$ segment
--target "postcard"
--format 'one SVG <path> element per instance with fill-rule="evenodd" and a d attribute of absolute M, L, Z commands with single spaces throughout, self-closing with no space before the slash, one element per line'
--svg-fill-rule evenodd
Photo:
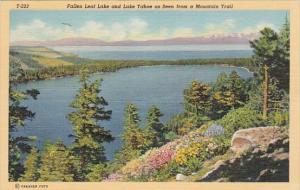
<path fill-rule="evenodd" d="M 1 152 L 1 189 L 5 190 L 118 189 L 242 189 L 300 189 L 300 139 L 299 118 L 300 100 L 299 31 L 300 1 L 141 1 L 1 1 L 0 12 L 1 57 L 0 74 L 1 93 L 0 98 Z"/>

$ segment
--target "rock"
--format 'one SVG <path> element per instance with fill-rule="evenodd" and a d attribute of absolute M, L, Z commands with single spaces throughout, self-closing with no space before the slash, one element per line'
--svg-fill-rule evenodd
<path fill-rule="evenodd" d="M 236 162 L 236 158 L 232 158 L 234 159 L 231 159 L 230 158 L 229 163 L 232 164 Z"/>
<path fill-rule="evenodd" d="M 217 182 L 228 182 L 230 180 L 227 178 L 219 178 L 219 179 L 215 181 Z"/>
<path fill-rule="evenodd" d="M 220 167 L 220 166 L 225 164 L 223 160 L 219 160 L 214 164 L 214 168 Z"/>
<path fill-rule="evenodd" d="M 191 175 L 194 176 L 192 175 L 197 175 L 197 172 L 192 172 Z"/>
<path fill-rule="evenodd" d="M 275 161 L 279 161 L 288 160 L 289 158 L 289 153 L 287 152 L 282 152 L 284 153 L 279 153 L 272 155 L 272 157 L 274 160 Z"/>
<path fill-rule="evenodd" d="M 268 176 L 272 175 L 272 173 L 269 169 L 265 169 L 261 171 L 256 179 L 256 181 L 261 181 L 259 182 L 265 181 L 267 181 L 265 180 L 269 177 Z"/>
<path fill-rule="evenodd" d="M 240 130 L 235 132 L 232 138 L 231 145 L 231 150 L 237 153 L 240 153 L 245 151 L 252 147 L 261 146 L 266 146 L 272 142 L 272 140 L 277 139 L 280 137 L 281 133 L 280 128 L 276 126 L 270 126 L 268 127 L 260 127 L 245 129 Z"/>
<path fill-rule="evenodd" d="M 281 153 L 285 152 L 285 149 L 284 148 L 280 148 L 276 150 L 276 153 Z"/>
<path fill-rule="evenodd" d="M 234 164 L 235 163 L 240 162 L 241 158 L 240 156 L 236 156 L 236 157 L 231 158 L 228 163 L 230 164 Z"/>
<path fill-rule="evenodd" d="M 176 181 L 183 181 L 187 180 L 187 176 L 186 176 L 182 174 L 177 174 L 176 177 Z"/>
<path fill-rule="evenodd" d="M 259 157 L 260 159 L 264 159 L 268 157 L 268 155 L 266 154 L 261 155 Z"/>
<path fill-rule="evenodd" d="M 280 141 L 280 139 L 272 139 L 270 142 L 270 144 L 275 144 L 273 145 L 277 144 L 278 141 Z"/>
<path fill-rule="evenodd" d="M 263 129 L 259 128 L 258 130 L 252 129 L 238 131 L 232 141 L 232 146 L 236 151 L 240 151 L 246 147 L 250 146 L 252 151 L 247 151 L 242 154 L 237 154 L 224 160 L 220 160 L 214 164 L 208 172 L 196 181 L 205 182 L 217 181 L 220 182 L 226 181 L 243 182 L 255 181 L 258 182 L 289 182 L 289 141 L 285 135 L 280 131 L 278 127 L 267 127 Z M 262 146 L 258 146 L 260 142 Z"/>
<path fill-rule="evenodd" d="M 200 180 L 201 181 L 214 181 L 218 179 L 219 177 L 218 175 L 220 171 L 222 171 L 226 166 L 225 162 L 222 160 L 217 161 L 215 164 L 214 163 L 213 169 L 205 174 Z"/>
<path fill-rule="evenodd" d="M 251 141 L 247 139 L 243 138 L 236 137 L 232 142 L 232 145 L 231 150 L 233 150 L 235 152 L 243 152 L 252 147 L 253 145 Z"/>
<path fill-rule="evenodd" d="M 258 154 L 262 151 L 258 148 L 255 148 L 252 152 L 254 154 Z"/>
<path fill-rule="evenodd" d="M 289 144 L 289 138 L 285 139 L 284 138 L 283 143 L 284 145 Z"/>

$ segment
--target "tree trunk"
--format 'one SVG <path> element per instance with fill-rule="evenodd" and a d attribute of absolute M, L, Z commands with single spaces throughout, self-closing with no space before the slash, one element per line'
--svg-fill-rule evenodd
<path fill-rule="evenodd" d="M 268 102 L 268 66 L 266 65 L 264 65 L 264 82 L 263 97 L 263 118 L 266 119 L 267 119 Z"/>

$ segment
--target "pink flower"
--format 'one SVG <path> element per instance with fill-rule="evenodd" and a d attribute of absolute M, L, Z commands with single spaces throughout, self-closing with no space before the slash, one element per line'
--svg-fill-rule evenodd
<path fill-rule="evenodd" d="M 144 171 L 147 173 L 152 172 L 160 168 L 172 160 L 175 154 L 175 148 L 177 144 L 178 143 L 168 143 L 155 151 L 151 152 L 147 158 L 146 159 L 146 165 Z"/>
<path fill-rule="evenodd" d="M 104 182 L 109 182 L 122 181 L 124 177 L 123 175 L 116 173 L 112 173 L 114 174 L 110 174 L 107 178 L 102 181 Z"/>

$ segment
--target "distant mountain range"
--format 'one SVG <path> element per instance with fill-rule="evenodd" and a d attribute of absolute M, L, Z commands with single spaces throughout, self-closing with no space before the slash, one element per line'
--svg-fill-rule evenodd
<path fill-rule="evenodd" d="M 185 37 L 156 40 L 134 41 L 136 40 L 117 41 L 109 42 L 97 39 L 91 38 L 66 38 L 57 40 L 41 41 L 17 41 L 9 43 L 12 46 L 153 46 L 157 45 L 161 46 L 166 45 L 203 45 L 226 44 L 248 44 L 250 39 L 251 41 L 259 36 L 255 32 L 250 34 L 241 34 L 221 35 L 217 35 L 197 37 Z"/>

